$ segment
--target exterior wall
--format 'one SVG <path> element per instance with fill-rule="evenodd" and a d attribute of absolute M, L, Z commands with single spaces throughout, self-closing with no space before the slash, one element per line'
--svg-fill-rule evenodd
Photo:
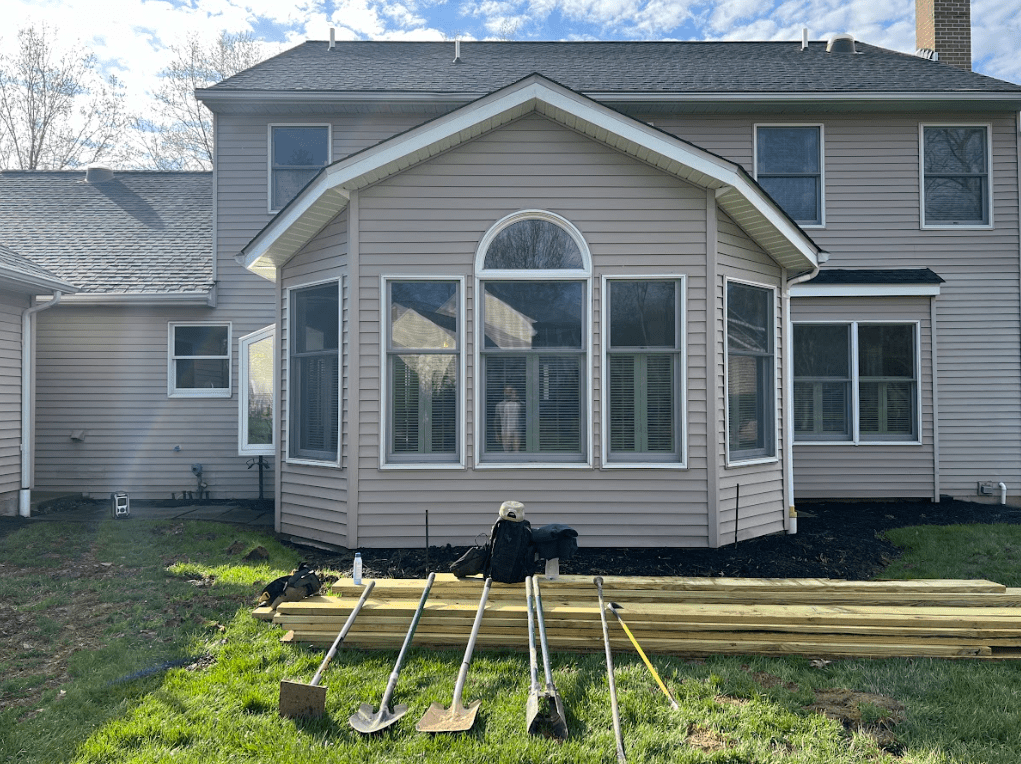
<path fill-rule="evenodd" d="M 24 294 L 0 291 L 0 515 L 16 515 L 18 510 L 18 494 L 21 483 L 21 388 L 22 331 L 21 312 L 30 305 L 29 298 Z"/>
<path fill-rule="evenodd" d="M 921 396 L 921 443 L 917 445 L 890 445 L 879 443 L 844 444 L 836 445 L 794 441 L 795 498 L 804 499 L 894 498 L 938 498 L 935 486 L 935 461 L 934 404 L 932 381 L 932 341 L 929 297 L 874 298 L 838 298 L 806 297 L 792 300 L 793 320 L 818 322 L 887 321 L 919 322 L 920 346 L 918 389 Z"/>

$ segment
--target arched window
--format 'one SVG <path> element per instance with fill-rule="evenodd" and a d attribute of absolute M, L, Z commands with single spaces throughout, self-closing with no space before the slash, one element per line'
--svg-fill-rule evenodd
<path fill-rule="evenodd" d="M 588 407 L 589 282 L 591 259 L 583 237 L 573 225 L 555 214 L 539 211 L 522 211 L 500 221 L 483 238 L 476 258 L 480 282 L 477 312 L 480 317 L 479 353 L 481 426 L 478 454 L 482 462 L 585 462 L 588 457 Z"/>

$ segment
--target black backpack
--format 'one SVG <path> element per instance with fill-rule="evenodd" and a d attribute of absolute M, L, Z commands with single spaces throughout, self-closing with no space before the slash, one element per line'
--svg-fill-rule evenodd
<path fill-rule="evenodd" d="M 520 583 L 534 571 L 534 548 L 530 525 L 527 520 L 515 521 L 500 519 L 495 524 L 490 538 L 488 560 L 483 572 L 486 577 L 491 577 L 495 582 L 508 583 Z"/>

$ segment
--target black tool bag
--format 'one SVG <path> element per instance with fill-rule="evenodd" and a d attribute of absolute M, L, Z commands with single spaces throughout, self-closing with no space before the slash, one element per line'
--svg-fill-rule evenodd
<path fill-rule="evenodd" d="M 484 544 L 475 546 L 471 548 L 450 565 L 450 572 L 458 578 L 462 578 L 479 574 L 484 571 L 489 560 L 489 544 L 488 541 Z"/>
<path fill-rule="evenodd" d="M 554 559 L 569 560 L 576 552 L 578 548 L 577 538 L 579 533 L 571 527 L 561 524 L 543 525 L 531 532 L 536 551 L 539 557 L 546 560 Z"/>
<path fill-rule="evenodd" d="M 534 549 L 530 525 L 527 520 L 515 521 L 502 519 L 495 522 L 489 544 L 489 558 L 484 573 L 494 581 L 505 583 L 520 583 L 534 571 Z"/>

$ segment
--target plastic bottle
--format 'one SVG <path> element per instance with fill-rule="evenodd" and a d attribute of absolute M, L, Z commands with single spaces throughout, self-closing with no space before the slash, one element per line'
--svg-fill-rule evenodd
<path fill-rule="evenodd" d="M 355 553 L 353 564 L 353 583 L 356 585 L 361 585 L 362 581 L 362 559 L 360 553 Z"/>

